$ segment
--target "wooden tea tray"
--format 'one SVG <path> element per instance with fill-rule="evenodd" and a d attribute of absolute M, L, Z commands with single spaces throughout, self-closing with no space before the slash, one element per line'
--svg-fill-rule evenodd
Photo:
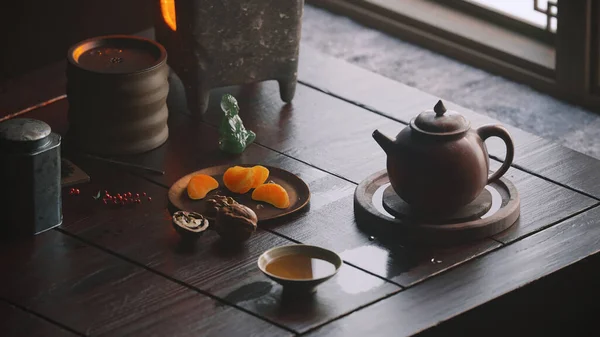
<path fill-rule="evenodd" d="M 482 212 L 482 208 L 472 207 L 473 212 L 483 213 L 481 216 L 470 217 L 463 214 L 463 221 L 456 221 L 457 217 L 451 217 L 445 222 L 439 219 L 431 220 L 425 220 L 400 214 L 403 210 L 399 208 L 388 211 L 392 207 L 400 205 L 404 202 L 391 199 L 391 188 L 386 169 L 373 174 L 364 180 L 357 186 L 354 196 L 354 210 L 358 226 L 365 231 L 375 234 L 396 235 L 400 241 L 409 241 L 424 242 L 436 244 L 453 244 L 486 238 L 505 230 L 514 224 L 520 215 L 520 200 L 518 192 L 512 183 L 506 177 L 485 187 L 482 198 L 477 198 L 487 204 L 491 195 L 491 204 Z M 386 204 L 384 208 L 384 194 L 386 198 Z"/>

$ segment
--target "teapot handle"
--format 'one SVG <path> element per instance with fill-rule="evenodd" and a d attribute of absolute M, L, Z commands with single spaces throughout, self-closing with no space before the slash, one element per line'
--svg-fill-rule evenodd
<path fill-rule="evenodd" d="M 484 142 L 487 138 L 492 137 L 498 137 L 503 140 L 506 146 L 506 156 L 504 161 L 501 167 L 488 178 L 487 185 L 499 179 L 503 175 L 505 174 L 510 167 L 513 161 L 514 155 L 514 146 L 512 138 L 506 128 L 500 125 L 484 125 L 477 129 L 477 133 Z"/>

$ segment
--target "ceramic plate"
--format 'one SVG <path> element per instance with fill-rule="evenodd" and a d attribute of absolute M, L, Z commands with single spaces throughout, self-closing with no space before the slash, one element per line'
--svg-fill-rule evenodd
<path fill-rule="evenodd" d="M 204 214 L 206 213 L 206 200 L 212 196 L 218 194 L 232 197 L 238 202 L 254 210 L 257 216 L 259 221 L 263 221 L 278 218 L 299 211 L 307 205 L 310 199 L 310 192 L 308 187 L 304 181 L 294 174 L 288 171 L 275 167 L 264 165 L 270 172 L 267 181 L 272 181 L 282 186 L 288 193 L 290 200 L 290 206 L 285 209 L 280 209 L 264 202 L 259 202 L 251 199 L 253 189 L 244 194 L 239 194 L 229 191 L 225 186 L 222 178 L 225 171 L 235 165 L 224 165 L 206 168 L 189 174 L 181 178 L 171 186 L 168 196 L 170 204 L 177 210 L 192 211 Z M 219 182 L 219 188 L 209 192 L 207 196 L 200 200 L 193 200 L 188 197 L 187 192 L 187 185 L 192 176 L 198 174 L 206 174 L 211 176 Z M 238 165 L 245 167 L 251 167 L 256 165 Z"/>

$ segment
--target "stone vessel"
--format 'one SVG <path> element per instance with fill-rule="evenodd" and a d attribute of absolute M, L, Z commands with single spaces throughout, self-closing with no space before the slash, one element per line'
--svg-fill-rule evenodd
<path fill-rule="evenodd" d="M 281 98 L 285 102 L 290 102 L 294 97 L 297 78 L 299 47 L 304 0 L 255 0 L 251 1 L 227 0 L 216 1 L 210 0 L 156 0 L 155 32 L 157 41 L 165 47 L 169 55 L 169 65 L 182 81 L 185 87 L 189 110 L 202 113 L 207 109 L 210 89 L 219 87 L 244 84 L 268 80 L 278 80 Z"/>

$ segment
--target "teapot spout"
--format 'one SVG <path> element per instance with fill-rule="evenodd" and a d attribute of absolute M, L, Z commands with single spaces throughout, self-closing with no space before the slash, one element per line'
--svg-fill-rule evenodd
<path fill-rule="evenodd" d="M 394 142 L 394 141 L 377 130 L 375 130 L 372 135 L 375 140 L 387 154 L 391 153 L 393 148 Z"/>

